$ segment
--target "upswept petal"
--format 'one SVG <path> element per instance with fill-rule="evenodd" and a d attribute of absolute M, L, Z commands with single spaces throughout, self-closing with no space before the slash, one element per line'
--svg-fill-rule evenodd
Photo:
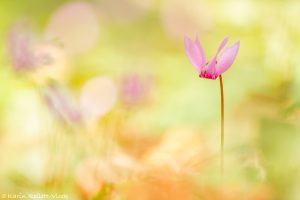
<path fill-rule="evenodd" d="M 228 41 L 228 37 L 225 37 L 221 43 L 216 54 L 219 54 L 222 49 L 224 48 Z"/>
<path fill-rule="evenodd" d="M 233 63 L 235 59 L 239 49 L 240 43 L 239 41 L 237 42 L 231 46 L 225 49 L 220 56 L 218 60 L 216 68 L 217 70 L 217 74 L 219 75 L 225 72 Z"/>
<path fill-rule="evenodd" d="M 205 70 L 207 74 L 211 74 L 211 75 L 216 73 L 216 54 L 209 62 L 207 65 L 206 70 Z"/>
<path fill-rule="evenodd" d="M 201 70 L 203 66 L 202 64 L 203 60 L 203 57 L 198 45 L 194 44 L 192 40 L 186 36 L 184 36 L 184 44 L 186 53 L 192 65 L 196 68 L 199 73 L 201 73 Z"/>
<path fill-rule="evenodd" d="M 228 37 L 225 37 L 221 43 L 216 53 L 212 59 L 211 59 L 206 68 L 206 72 L 212 74 L 216 72 L 216 63 L 217 57 L 219 53 L 224 47 L 227 43 L 228 41 Z"/>
<path fill-rule="evenodd" d="M 196 38 L 195 43 L 200 52 L 201 56 L 201 58 L 202 58 L 200 62 L 201 62 L 201 65 L 202 67 L 205 66 L 206 62 L 206 59 L 204 51 L 202 47 L 199 39 L 197 35 Z"/>

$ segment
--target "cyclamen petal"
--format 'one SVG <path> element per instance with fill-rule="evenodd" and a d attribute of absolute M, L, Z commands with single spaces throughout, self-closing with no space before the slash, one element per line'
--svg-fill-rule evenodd
<path fill-rule="evenodd" d="M 192 40 L 186 36 L 184 38 L 184 44 L 186 53 L 192 65 L 196 68 L 199 73 L 201 73 L 201 70 L 204 65 L 202 65 L 203 61 L 203 57 L 201 51 L 201 47 L 200 45 L 194 44 Z M 199 47 L 199 46 L 200 46 L 200 50 Z"/>
<path fill-rule="evenodd" d="M 216 54 L 209 62 L 207 65 L 206 69 L 205 69 L 207 74 L 214 74 L 216 71 L 216 61 L 217 63 L 216 58 Z"/>
<path fill-rule="evenodd" d="M 228 37 L 225 37 L 221 43 L 216 54 L 219 54 L 222 49 L 224 48 L 228 41 Z"/>
<path fill-rule="evenodd" d="M 219 75 L 223 73 L 228 70 L 233 63 L 235 59 L 239 49 L 240 44 L 239 40 L 238 42 L 227 48 L 226 48 L 220 56 L 217 63 L 217 74 Z"/>
<path fill-rule="evenodd" d="M 227 43 L 228 41 L 228 37 L 225 37 L 221 43 L 215 55 L 214 56 L 207 65 L 206 70 L 207 73 L 214 74 L 216 73 L 216 67 L 217 57 L 219 53 L 224 47 Z"/>
<path fill-rule="evenodd" d="M 196 36 L 196 38 L 195 43 L 197 47 L 200 52 L 201 55 L 200 56 L 201 60 L 199 61 L 201 65 L 201 69 L 204 65 L 205 67 L 206 61 L 206 59 L 204 51 L 199 40 L 198 36 Z"/>

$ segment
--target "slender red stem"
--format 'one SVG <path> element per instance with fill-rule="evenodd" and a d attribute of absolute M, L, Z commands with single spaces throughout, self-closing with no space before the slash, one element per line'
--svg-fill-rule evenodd
<path fill-rule="evenodd" d="M 220 74 L 219 78 L 220 82 L 220 88 L 221 104 L 221 157 L 220 155 L 221 159 L 221 164 L 220 162 L 221 170 L 221 175 L 223 178 L 224 164 L 224 97 L 223 84 L 222 77 Z"/>

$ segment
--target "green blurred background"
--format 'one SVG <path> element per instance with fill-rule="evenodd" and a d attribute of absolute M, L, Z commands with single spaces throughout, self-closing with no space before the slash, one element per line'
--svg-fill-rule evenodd
<path fill-rule="evenodd" d="M 122 196 L 126 192 L 116 189 L 117 197 L 101 197 L 103 188 L 99 186 L 100 195 L 90 194 L 81 195 L 81 180 L 73 179 L 79 162 L 90 156 L 101 155 L 106 147 L 101 138 L 111 138 L 103 133 L 115 133 L 111 140 L 119 150 L 134 157 L 135 162 L 144 164 L 146 152 L 152 151 L 171 130 L 184 133 L 183 129 L 193 130 L 207 149 L 207 156 L 213 160 L 202 169 L 197 168 L 191 177 L 200 199 L 220 199 L 212 194 L 218 186 L 218 165 L 220 113 L 219 81 L 199 79 L 196 72 L 189 62 L 184 52 L 183 37 L 185 33 L 193 38 L 199 36 L 208 58 L 212 57 L 220 41 L 226 36 L 230 37 L 230 45 L 240 39 L 241 45 L 237 58 L 230 70 L 223 75 L 225 95 L 225 183 L 228 195 L 225 199 L 269 199 L 296 200 L 300 199 L 300 129 L 299 125 L 300 115 L 300 29 L 300 2 L 295 0 L 246 0 L 242 1 L 234 0 L 185 0 L 93 0 L 87 1 L 41 0 L 1 0 L 0 5 L 0 190 L 1 194 L 51 193 L 56 192 L 68 194 L 70 199 L 90 198 L 101 199 L 136 199 Z M 82 89 L 86 82 L 96 77 L 103 77 L 111 79 L 118 90 L 114 104 L 99 118 L 86 121 L 84 127 L 62 123 L 52 115 L 40 95 L 51 79 L 69 90 L 76 102 L 79 102 Z M 35 30 L 34 38 L 43 45 L 54 47 L 54 51 L 50 50 L 51 63 L 38 69 L 41 72 L 16 72 L 11 61 L 7 45 L 9 29 L 21 21 Z M 128 107 L 122 103 L 122 78 L 128 74 L 137 74 L 150 85 L 145 96 L 138 105 Z M 70 157 L 61 181 L 53 185 L 44 180 L 48 171 L 46 166 L 61 172 L 60 160 L 55 158 L 47 164 L 48 156 L 69 152 L 62 156 Z M 73 4 L 88 6 L 87 13 L 83 11 L 73 13 L 64 8 Z M 201 193 L 208 186 L 212 193 L 205 196 Z M 189 143 L 179 151 L 189 151 Z M 99 94 L 101 100 L 103 94 L 112 95 L 107 91 Z M 175 141 L 177 147 L 181 141 L 177 137 Z M 155 199 L 142 196 L 140 199 Z M 180 199 L 193 199 L 188 196 Z M 156 197 L 156 199 L 169 199 L 162 197 Z M 86 132 L 96 132 L 90 135 Z M 177 156 L 169 158 L 176 160 Z"/>

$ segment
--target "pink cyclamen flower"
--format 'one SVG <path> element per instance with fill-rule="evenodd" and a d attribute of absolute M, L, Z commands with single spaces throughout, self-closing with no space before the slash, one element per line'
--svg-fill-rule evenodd
<path fill-rule="evenodd" d="M 224 50 L 218 58 L 218 56 L 227 43 L 228 41 L 228 37 L 224 38 L 224 39 L 220 45 L 216 53 L 213 57 L 209 62 L 206 62 L 206 58 L 202 47 L 198 38 L 197 36 L 194 43 L 189 37 L 185 36 L 184 39 L 184 44 L 186 53 L 192 65 L 195 67 L 199 74 L 199 77 L 204 78 L 211 79 L 215 79 L 230 68 L 233 63 L 235 59 L 239 49 L 240 43 L 239 41 Z"/>
<path fill-rule="evenodd" d="M 8 32 L 7 43 L 8 54 L 12 62 L 14 69 L 19 72 L 31 71 L 35 69 L 39 66 L 48 64 L 53 61 L 51 57 L 48 53 L 39 52 L 35 46 L 40 45 L 40 42 L 37 42 L 37 38 L 35 36 L 35 32 L 31 29 L 30 25 L 18 23 L 18 24 L 12 26 Z"/>
<path fill-rule="evenodd" d="M 146 77 L 139 74 L 133 73 L 134 74 L 129 74 L 125 75 L 122 79 L 121 86 L 121 96 L 122 100 L 125 105 L 130 106 L 137 105 L 147 100 L 147 99 L 150 95 L 151 90 L 153 85 L 153 81 L 151 77 Z"/>
<path fill-rule="evenodd" d="M 10 31 L 8 37 L 8 49 L 13 65 L 17 71 L 19 71 L 23 70 L 23 71 L 32 69 L 36 64 L 34 51 L 33 48 L 33 37 L 29 32 L 24 30 L 23 27 L 18 26 L 14 26 Z"/>
<path fill-rule="evenodd" d="M 82 114 L 79 108 L 74 102 L 72 97 L 67 90 L 67 89 L 54 82 L 50 82 L 50 84 L 45 88 L 44 95 L 47 105 L 52 112 L 60 119 L 65 122 L 74 123 L 80 123 L 82 120 Z"/>

